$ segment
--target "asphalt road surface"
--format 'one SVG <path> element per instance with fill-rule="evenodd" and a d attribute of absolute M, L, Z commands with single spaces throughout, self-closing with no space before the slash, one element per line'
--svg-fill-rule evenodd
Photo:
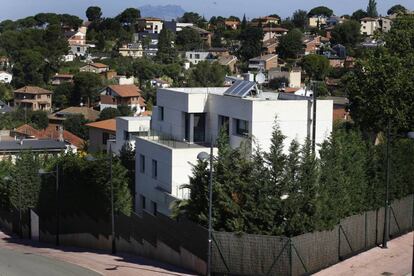
<path fill-rule="evenodd" d="M 0 276 L 27 276 L 25 275 L 35 276 L 96 276 L 100 274 L 84 268 L 68 263 L 41 256 L 26 252 L 22 252 L 11 250 L 4 248 L 0 248 Z"/>

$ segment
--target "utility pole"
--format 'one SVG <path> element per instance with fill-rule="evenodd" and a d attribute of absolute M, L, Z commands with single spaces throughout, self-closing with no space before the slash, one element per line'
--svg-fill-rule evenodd
<path fill-rule="evenodd" d="M 316 119 L 317 101 L 317 93 L 316 88 L 315 81 L 311 81 L 311 88 L 313 92 L 312 98 L 313 100 L 313 107 L 312 126 L 312 152 L 315 154 L 316 133 Z"/>
<path fill-rule="evenodd" d="M 387 134 L 386 155 L 386 183 L 384 213 L 384 224 L 383 237 L 383 241 L 382 248 L 387 248 L 387 243 L 389 236 L 389 204 L 389 195 L 390 173 L 391 168 L 390 163 L 390 151 L 391 129 L 391 121 L 392 120 L 388 119 L 387 128 Z"/>

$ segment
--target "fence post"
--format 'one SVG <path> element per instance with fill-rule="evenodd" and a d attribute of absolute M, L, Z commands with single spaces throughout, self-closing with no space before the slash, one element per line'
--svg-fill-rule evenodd
<path fill-rule="evenodd" d="M 290 237 L 289 239 L 289 264 L 290 268 L 289 275 L 292 276 L 293 274 L 293 265 L 292 254 L 293 256 L 292 251 L 292 241 Z"/>
<path fill-rule="evenodd" d="M 365 242 L 364 246 L 366 250 L 367 246 L 367 234 L 368 236 L 367 230 L 368 226 L 367 217 L 367 211 L 365 211 Z"/>
<path fill-rule="evenodd" d="M 341 236 L 340 225 L 339 223 L 338 230 L 338 260 L 341 260 Z"/>

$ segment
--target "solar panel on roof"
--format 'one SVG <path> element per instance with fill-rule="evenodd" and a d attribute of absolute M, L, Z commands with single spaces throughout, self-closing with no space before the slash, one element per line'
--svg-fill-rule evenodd
<path fill-rule="evenodd" d="M 237 80 L 231 87 L 224 92 L 224 95 L 232 96 L 237 97 L 243 98 L 243 97 L 247 96 L 254 87 L 256 84 L 253 82 L 242 80 Z"/>

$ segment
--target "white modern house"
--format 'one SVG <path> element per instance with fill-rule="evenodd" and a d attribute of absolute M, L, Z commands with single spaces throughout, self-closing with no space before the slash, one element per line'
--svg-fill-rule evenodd
<path fill-rule="evenodd" d="M 272 130 L 276 116 L 281 130 L 287 138 L 285 142 L 285 151 L 287 152 L 291 140 L 295 139 L 302 144 L 307 137 L 312 137 L 312 103 L 310 98 L 278 93 L 260 92 L 254 82 L 238 80 L 229 88 L 179 88 L 157 89 L 157 106 L 154 106 L 151 124 L 151 135 L 136 138 L 136 211 L 140 212 L 144 209 L 154 213 L 159 212 L 169 215 L 171 204 L 178 198 L 188 198 L 189 192 L 181 188 L 182 185 L 188 183 L 193 164 L 197 163 L 197 155 L 203 151 L 209 151 L 210 140 L 215 140 L 223 126 L 227 129 L 231 146 L 235 148 L 239 146 L 242 141 L 249 143 L 253 140 L 259 144 L 262 150 L 267 151 L 271 144 Z M 318 100 L 316 127 L 316 143 L 321 143 L 329 136 L 332 130 L 332 122 L 333 102 L 329 100 Z"/>
<path fill-rule="evenodd" d="M 0 83 L 10 83 L 12 80 L 13 75 L 9 73 L 4 71 L 0 71 Z"/>
<path fill-rule="evenodd" d="M 151 116 L 142 116 L 134 117 L 116 117 L 116 135 L 114 140 L 108 140 L 108 151 L 111 144 L 111 149 L 115 154 L 119 154 L 123 146 L 128 143 L 135 149 L 135 138 L 141 136 L 148 136 L 150 130 L 150 126 Z"/>
<path fill-rule="evenodd" d="M 205 61 L 214 60 L 215 58 L 211 52 L 202 50 L 197 50 L 199 51 L 193 50 L 195 51 L 186 51 L 185 54 L 185 59 L 194 65 L 198 64 L 200 62 Z"/>

